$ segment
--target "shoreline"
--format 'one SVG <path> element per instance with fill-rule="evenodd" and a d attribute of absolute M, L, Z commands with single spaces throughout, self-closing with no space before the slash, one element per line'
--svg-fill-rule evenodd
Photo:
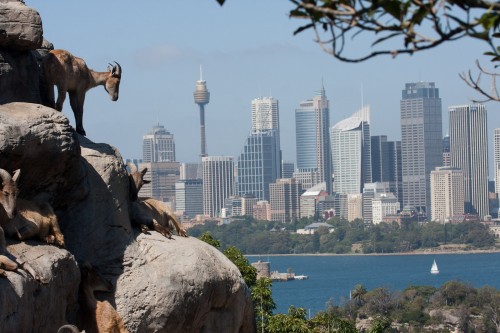
<path fill-rule="evenodd" d="M 500 253 L 500 248 L 494 248 L 490 249 L 457 250 L 453 250 L 447 249 L 448 250 L 436 249 L 425 249 L 408 252 L 382 253 L 347 253 L 343 254 L 327 253 L 313 253 L 291 254 L 249 254 L 244 256 L 249 257 L 265 257 L 288 256 L 400 256 L 423 255 L 434 255 L 438 254 L 440 255 L 463 254 L 487 254 Z"/>

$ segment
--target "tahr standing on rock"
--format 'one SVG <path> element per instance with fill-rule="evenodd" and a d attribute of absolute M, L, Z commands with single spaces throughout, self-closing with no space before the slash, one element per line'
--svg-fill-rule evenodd
<path fill-rule="evenodd" d="M 115 61 L 115 65 L 109 65 L 107 72 L 97 72 L 88 68 L 84 60 L 74 56 L 70 52 L 58 49 L 49 52 L 43 60 L 42 64 L 49 102 L 49 106 L 61 112 L 66 95 L 68 91 L 71 107 L 75 116 L 76 128 L 77 134 L 86 135 L 83 125 L 83 108 L 86 92 L 90 89 L 102 84 L 113 102 L 119 99 L 119 88 L 122 71 L 121 66 Z M 58 92 L 57 102 L 55 101 L 54 86 L 57 86 Z"/>

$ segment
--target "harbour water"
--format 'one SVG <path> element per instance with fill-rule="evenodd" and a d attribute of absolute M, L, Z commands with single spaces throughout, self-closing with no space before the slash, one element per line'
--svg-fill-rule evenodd
<path fill-rule="evenodd" d="M 326 308 L 326 304 L 330 301 L 337 305 L 348 300 L 350 291 L 358 284 L 362 284 L 369 290 L 379 287 L 386 287 L 393 291 L 402 290 L 411 285 L 425 285 L 438 287 L 450 280 L 457 280 L 465 283 L 469 283 L 475 287 L 492 286 L 500 289 L 500 253 L 482 253 L 477 254 L 389 255 L 339 255 L 326 256 L 322 255 L 286 256 L 248 256 L 249 262 L 264 261 L 270 261 L 272 271 L 286 272 L 290 268 L 296 275 L 306 275 L 310 278 L 303 280 L 293 280 L 285 282 L 273 282 L 272 293 L 277 306 L 275 313 L 286 313 L 290 305 L 307 309 L 313 315 Z M 429 273 L 434 259 L 439 269 L 439 274 Z"/>

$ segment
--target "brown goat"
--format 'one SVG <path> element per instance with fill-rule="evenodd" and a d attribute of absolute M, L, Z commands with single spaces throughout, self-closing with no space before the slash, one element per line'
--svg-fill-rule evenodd
<path fill-rule="evenodd" d="M 79 298 L 80 310 L 78 316 L 78 325 L 88 333 L 128 333 L 128 332 L 121 317 L 108 301 L 99 301 L 95 298 L 94 291 L 105 291 L 107 292 L 112 290 L 112 285 L 101 276 L 97 270 L 88 263 L 83 263 L 80 268 L 81 274 L 81 282 L 79 290 Z"/>
<path fill-rule="evenodd" d="M 147 230 L 154 230 L 160 233 L 166 237 L 170 238 L 171 234 L 171 230 L 175 228 L 179 236 L 187 237 L 187 233 L 185 229 L 181 227 L 180 223 L 177 219 L 175 214 L 167 204 L 161 201 L 150 198 L 142 198 L 138 197 L 138 193 L 144 184 L 151 182 L 144 179 L 144 176 L 147 171 L 147 167 L 140 171 L 139 171 L 133 163 L 129 163 L 128 166 L 130 170 L 129 176 L 131 207 L 131 219 L 134 224 L 138 225 L 143 232 L 147 232 Z"/>
<path fill-rule="evenodd" d="M 0 276 L 6 277 L 5 270 L 9 271 L 13 271 L 17 270 L 18 266 L 18 264 L 17 263 L 6 256 L 7 252 L 6 247 L 6 243 L 3 229 L 0 226 Z"/>
<path fill-rule="evenodd" d="M 42 240 L 48 243 L 63 247 L 65 246 L 64 237 L 60 230 L 56 216 L 51 207 L 48 203 L 40 203 L 17 198 L 18 191 L 16 182 L 20 173 L 18 169 L 12 177 L 6 170 L 0 169 L 0 178 L 2 181 L 2 191 L 0 194 L 0 226 L 4 228 L 5 234 L 9 237 L 14 237 L 22 241 L 37 236 Z"/>
<path fill-rule="evenodd" d="M 121 66 L 117 63 L 105 72 L 97 72 L 88 68 L 84 60 L 74 56 L 66 50 L 51 50 L 43 60 L 42 64 L 49 102 L 49 106 L 61 112 L 66 95 L 68 91 L 71 107 L 75 116 L 76 128 L 77 134 L 86 135 L 83 125 L 83 109 L 86 91 L 102 84 L 113 102 L 119 99 L 119 87 L 122 73 Z M 58 92 L 57 102 L 55 101 L 54 86 L 57 86 Z"/>

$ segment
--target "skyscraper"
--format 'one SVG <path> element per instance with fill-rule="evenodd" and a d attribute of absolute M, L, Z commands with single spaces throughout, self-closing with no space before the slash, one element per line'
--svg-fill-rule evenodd
<path fill-rule="evenodd" d="M 274 221 L 278 221 L 284 223 L 288 223 L 300 218 L 300 197 L 302 193 L 302 186 L 296 182 L 294 178 L 287 179 L 279 179 L 274 183 L 270 184 L 270 198 L 271 220 Z"/>
<path fill-rule="evenodd" d="M 139 169 L 148 168 L 148 171 L 143 178 L 152 182 L 144 185 L 139 192 L 139 196 L 144 197 L 151 197 L 161 201 L 175 203 L 175 184 L 179 179 L 180 162 L 160 162 L 156 163 L 139 163 Z M 171 207 L 175 209 L 175 206 Z"/>
<path fill-rule="evenodd" d="M 234 162 L 232 157 L 226 156 L 206 156 L 202 158 L 203 195 L 203 206 L 204 214 L 213 217 L 219 216 L 221 211 L 224 206 L 226 199 L 233 195 L 234 189 Z"/>
<path fill-rule="evenodd" d="M 369 107 L 363 107 L 361 110 L 355 113 L 350 117 L 343 120 L 331 127 L 330 131 L 332 151 L 332 168 L 334 176 L 333 190 L 337 193 L 342 193 L 353 194 L 362 193 L 363 187 L 365 183 L 371 183 L 372 178 L 371 155 L 370 122 L 370 111 Z"/>
<path fill-rule="evenodd" d="M 238 159 L 238 195 L 242 197 L 246 195 L 252 195 L 260 200 L 269 200 L 269 184 L 274 182 L 281 177 L 281 158 L 279 124 L 279 114 L 278 101 L 271 97 L 267 98 L 260 98 L 252 100 L 252 129 L 247 139 L 244 147 Z"/>
<path fill-rule="evenodd" d="M 402 91 L 402 98 L 400 102 L 401 120 L 401 138 L 403 197 L 403 206 L 414 206 L 418 211 L 425 211 L 430 218 L 430 172 L 442 164 L 442 117 L 441 100 L 439 96 L 439 90 L 433 82 L 419 82 L 415 83 L 407 83 Z"/>
<path fill-rule="evenodd" d="M 295 110 L 297 168 L 299 172 L 304 171 L 310 171 L 317 172 L 319 176 L 319 182 L 326 182 L 326 188 L 328 193 L 332 194 L 331 173 L 331 155 L 329 131 L 330 120 L 329 109 L 329 101 L 326 97 L 324 87 L 322 87 L 311 100 L 304 101 L 300 103 L 299 108 Z"/>
<path fill-rule="evenodd" d="M 286 161 L 282 161 L 281 176 L 283 178 L 292 178 L 295 168 L 295 164 L 294 162 Z"/>
<path fill-rule="evenodd" d="M 387 136 L 383 135 L 371 137 L 372 174 L 372 182 L 389 182 L 389 191 L 393 193 L 398 199 L 401 203 L 403 199 L 402 182 L 402 176 L 401 145 L 401 141 L 387 141 Z"/>
<path fill-rule="evenodd" d="M 390 169 L 387 142 L 387 135 L 381 135 L 379 136 L 371 136 L 371 146 L 372 168 L 372 182 L 384 182 L 389 180 Z"/>
<path fill-rule="evenodd" d="M 487 112 L 484 105 L 479 104 L 477 105 L 471 105 L 449 106 L 449 113 L 450 139 L 451 162 L 451 166 L 462 170 L 464 178 L 465 213 L 479 214 L 480 219 L 489 214 L 488 181 L 488 151 L 487 128 Z"/>
<path fill-rule="evenodd" d="M 431 173 L 431 199 L 432 211 L 431 220 L 433 221 L 444 222 L 454 216 L 464 214 L 464 176 L 462 170 L 451 167 L 438 167 L 433 171 Z"/>
<path fill-rule="evenodd" d="M 210 94 L 206 86 L 206 81 L 202 77 L 202 71 L 200 65 L 200 80 L 197 81 L 195 90 L 193 94 L 195 103 L 199 106 L 200 120 L 200 134 L 201 152 L 200 156 L 202 157 L 207 156 L 206 148 L 205 125 L 205 105 L 209 103 Z"/>
<path fill-rule="evenodd" d="M 252 132 L 264 131 L 274 129 L 279 129 L 279 104 L 278 100 L 272 97 L 265 97 L 252 100 Z"/>
<path fill-rule="evenodd" d="M 197 215 L 203 214 L 203 183 L 201 179 L 183 179 L 175 183 L 176 211 L 182 212 L 186 216 L 193 218 Z"/>
<path fill-rule="evenodd" d="M 443 158 L 442 165 L 445 166 L 450 166 L 451 164 L 450 142 L 450 138 L 448 134 L 443 138 Z"/>
<path fill-rule="evenodd" d="M 158 162 L 175 162 L 175 146 L 174 135 L 165 129 L 163 125 L 158 124 L 154 126 L 150 132 L 143 136 L 143 163 Z"/>
<path fill-rule="evenodd" d="M 493 142 L 494 150 L 494 174 L 495 188 L 495 192 L 499 197 L 500 199 L 500 128 L 496 128 L 495 130 L 494 128 L 494 144 Z"/>

